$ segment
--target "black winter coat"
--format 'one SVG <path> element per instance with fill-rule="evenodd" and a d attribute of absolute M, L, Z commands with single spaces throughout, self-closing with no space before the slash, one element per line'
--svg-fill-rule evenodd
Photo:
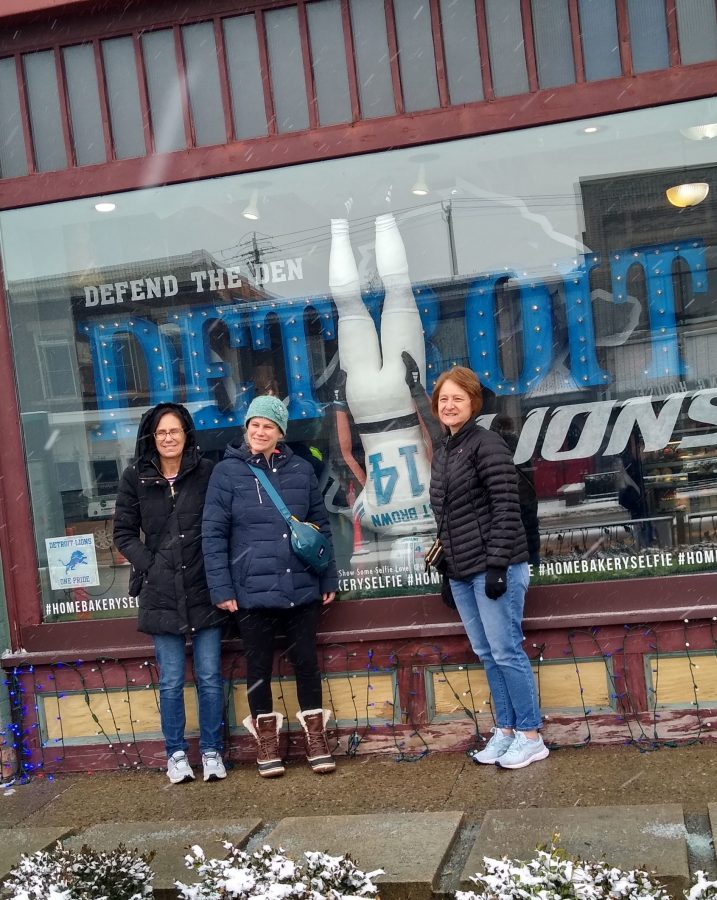
<path fill-rule="evenodd" d="M 338 582 L 333 548 L 329 568 L 319 576 L 307 567 L 292 551 L 289 530 L 284 519 L 246 463 L 264 470 L 292 515 L 317 525 L 325 536 L 331 539 L 327 511 L 311 464 L 297 455 L 281 441 L 276 448 L 270 467 L 263 453 L 252 455 L 247 445 L 228 445 L 224 460 L 216 465 L 210 481 L 204 512 L 203 539 L 206 573 L 213 603 L 235 598 L 241 609 L 274 608 L 286 609 L 316 601 L 321 594 L 337 590 Z"/>
<path fill-rule="evenodd" d="M 505 569 L 510 565 L 527 561 L 528 557 L 526 538 L 521 516 L 516 473 L 511 454 L 505 442 L 498 434 L 484 429 L 471 419 L 454 435 L 449 435 L 433 455 L 430 498 L 446 557 L 449 576 L 463 581 L 489 568 Z"/>
<path fill-rule="evenodd" d="M 205 496 L 213 464 L 202 458 L 197 448 L 192 420 L 184 415 L 184 408 L 169 403 L 163 411 L 175 413 L 184 421 L 187 440 L 177 478 L 172 486 L 162 474 L 153 441 L 145 433 L 152 425 L 146 415 L 140 424 L 137 446 L 141 450 L 137 460 L 124 471 L 119 485 L 114 520 L 114 541 L 118 549 L 143 576 L 139 597 L 138 630 L 151 634 L 184 634 L 222 624 L 226 614 L 211 603 L 205 577 L 201 547 L 201 522 Z"/>

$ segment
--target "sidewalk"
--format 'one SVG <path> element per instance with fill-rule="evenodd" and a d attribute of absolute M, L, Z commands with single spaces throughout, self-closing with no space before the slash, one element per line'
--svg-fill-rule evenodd
<path fill-rule="evenodd" d="M 676 893 L 698 867 L 717 874 L 712 842 L 710 804 L 717 799 L 717 747 L 711 744 L 641 753 L 633 747 L 562 750 L 523 770 L 510 771 L 476 765 L 461 753 L 432 754 L 414 763 L 396 762 L 390 757 L 339 758 L 336 774 L 317 777 L 301 762 L 292 762 L 283 778 L 261 780 L 252 765 L 235 766 L 224 782 L 170 785 L 163 773 L 155 770 L 66 776 L 3 789 L 0 813 L 0 867 L 4 873 L 17 860 L 17 848 L 28 851 L 73 831 L 72 843 L 112 847 L 121 842 L 144 849 L 157 845 L 158 886 L 186 877 L 180 862 L 187 844 L 198 842 L 210 853 L 219 853 L 213 842 L 224 833 L 253 847 L 267 841 L 295 855 L 305 848 L 350 853 L 362 868 L 386 868 L 381 900 L 421 900 L 457 887 L 479 864 L 483 854 L 524 856 L 559 829 L 565 849 L 624 865 L 655 867 Z M 160 879 L 161 858 L 170 849 L 174 858 Z"/>

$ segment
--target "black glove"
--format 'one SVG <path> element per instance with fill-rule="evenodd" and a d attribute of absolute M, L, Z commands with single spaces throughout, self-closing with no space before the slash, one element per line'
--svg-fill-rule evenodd
<path fill-rule="evenodd" d="M 489 599 L 496 600 L 500 598 L 507 590 L 507 575 L 506 570 L 501 568 L 490 567 L 486 569 L 485 588 L 485 594 Z"/>
<path fill-rule="evenodd" d="M 411 355 L 407 351 L 403 351 L 401 355 L 406 371 L 405 379 L 408 386 L 412 393 L 421 389 L 420 373 L 418 365 Z"/>

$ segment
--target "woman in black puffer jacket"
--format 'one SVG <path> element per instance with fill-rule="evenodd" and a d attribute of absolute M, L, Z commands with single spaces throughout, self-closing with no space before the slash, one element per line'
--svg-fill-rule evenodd
<path fill-rule="evenodd" d="M 114 525 L 114 543 L 134 567 L 130 590 L 139 596 L 139 630 L 152 635 L 160 673 L 160 715 L 168 760 L 167 775 L 173 784 L 195 778 L 186 756 L 184 692 L 187 637 L 191 637 L 199 705 L 200 744 L 205 781 L 226 777 L 221 757 L 223 741 L 223 687 L 220 664 L 221 626 L 226 614 L 211 602 L 204 571 L 201 541 L 202 512 L 212 466 L 198 451 L 194 425 L 188 410 L 179 404 L 163 403 L 147 411 L 140 422 L 134 461 L 124 472 L 118 489 Z"/>
<path fill-rule="evenodd" d="M 472 370 L 457 366 L 440 375 L 432 396 L 433 412 L 448 431 L 445 441 L 433 454 L 430 496 L 443 548 L 453 596 L 473 650 L 482 662 L 491 691 L 497 728 L 484 750 L 473 752 L 474 761 L 509 768 L 521 768 L 549 755 L 538 730 L 542 724 L 531 666 L 523 647 L 522 621 L 525 595 L 529 581 L 527 541 L 521 518 L 516 472 L 510 451 L 501 436 L 478 426 L 475 419 L 482 405 L 481 385 Z"/>

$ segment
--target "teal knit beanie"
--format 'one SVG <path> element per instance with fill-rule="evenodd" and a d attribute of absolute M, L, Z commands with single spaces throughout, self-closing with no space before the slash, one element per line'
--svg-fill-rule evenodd
<path fill-rule="evenodd" d="M 249 420 L 255 417 L 259 417 L 267 419 L 275 423 L 280 429 L 285 436 L 288 423 L 288 410 L 282 401 L 275 396 L 269 395 L 261 395 L 254 398 L 251 402 L 247 411 L 245 419 L 245 426 L 248 424 Z"/>

